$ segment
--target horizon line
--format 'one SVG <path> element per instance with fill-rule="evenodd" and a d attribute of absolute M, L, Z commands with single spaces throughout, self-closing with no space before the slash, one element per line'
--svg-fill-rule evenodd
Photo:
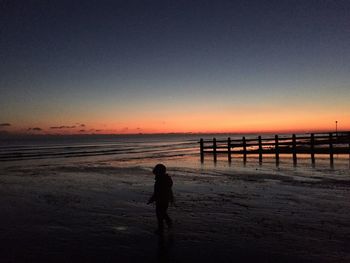
<path fill-rule="evenodd" d="M 8 132 L 0 133 L 0 137 L 37 137 L 61 137 L 65 136 L 69 137 L 80 136 L 130 136 L 153 135 L 197 135 L 216 134 L 220 135 L 220 134 L 224 135 L 231 134 L 239 135 L 246 134 L 301 134 L 322 133 L 337 133 L 335 132 L 344 133 L 350 133 L 350 130 L 337 130 L 339 131 L 320 130 L 314 129 L 316 130 L 306 130 L 276 131 L 251 131 L 241 132 L 217 131 L 195 132 L 154 132 L 146 133 L 148 132 L 142 133 L 79 133 L 58 133 L 54 134 L 50 133 L 30 133 Z"/>

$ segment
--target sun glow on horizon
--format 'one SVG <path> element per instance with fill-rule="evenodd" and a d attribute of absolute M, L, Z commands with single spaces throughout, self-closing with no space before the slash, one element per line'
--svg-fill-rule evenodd
<path fill-rule="evenodd" d="M 89 119 L 85 116 L 79 116 L 80 120 L 84 119 L 87 121 L 53 122 L 54 121 L 21 122 L 21 124 L 12 123 L 7 126 L 4 125 L 0 130 L 4 132 L 30 134 L 122 134 L 175 133 L 255 133 L 274 132 L 278 133 L 289 132 L 304 132 L 331 131 L 335 130 L 335 120 L 338 121 L 337 125 L 338 130 L 350 130 L 350 125 L 348 121 L 350 116 L 346 111 L 341 115 L 332 112 L 319 110 L 318 112 L 313 112 L 302 109 L 294 109 L 282 108 L 278 110 L 265 108 L 265 109 L 238 109 L 230 111 L 224 109 L 213 111 L 197 111 L 189 113 L 181 113 L 165 111 L 157 115 L 144 112 L 134 116 L 119 116 L 116 114 L 114 119 L 112 113 L 100 118 Z"/>

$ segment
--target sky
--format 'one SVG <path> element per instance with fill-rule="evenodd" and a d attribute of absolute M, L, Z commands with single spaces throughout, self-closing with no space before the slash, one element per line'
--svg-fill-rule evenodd
<path fill-rule="evenodd" d="M 333 131 L 337 120 L 338 130 L 350 130 L 350 0 L 232 1 L 194 1 L 188 0 L 164 1 L 117 1 L 64 1 L 0 0 L 0 133 L 24 133 L 47 134 L 207 132 L 288 132 Z"/>

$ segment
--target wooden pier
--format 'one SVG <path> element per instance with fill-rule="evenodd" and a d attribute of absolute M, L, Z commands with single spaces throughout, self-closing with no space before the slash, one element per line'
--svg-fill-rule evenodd
<path fill-rule="evenodd" d="M 267 135 L 266 137 L 258 136 L 252 136 L 248 137 L 244 136 L 240 139 L 231 139 L 230 137 L 224 140 L 214 138 L 211 140 L 200 139 L 200 156 L 201 162 L 204 162 L 205 155 L 209 154 L 213 156 L 214 162 L 217 162 L 217 155 L 227 155 L 228 161 L 231 162 L 234 155 L 241 156 L 243 157 L 243 162 L 246 162 L 248 155 L 258 155 L 259 163 L 262 163 L 263 159 L 263 155 L 274 155 L 276 163 L 278 166 L 280 158 L 280 154 L 290 154 L 293 159 L 293 163 L 297 165 L 297 158 L 298 154 L 310 155 L 310 158 L 313 165 L 315 164 L 315 154 L 329 154 L 330 164 L 333 165 L 334 159 L 334 154 L 350 154 L 350 132 L 329 132 L 327 133 L 295 134 L 289 135 Z"/>

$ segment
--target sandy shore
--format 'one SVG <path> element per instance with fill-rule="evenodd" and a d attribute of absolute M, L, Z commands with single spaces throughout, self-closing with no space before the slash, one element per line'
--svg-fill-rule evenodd
<path fill-rule="evenodd" d="M 0 218 L 1 262 L 123 262 L 178 262 L 350 262 L 350 180 L 315 178 L 308 180 L 298 180 L 294 178 L 272 174 L 218 174 L 214 171 L 200 174 L 194 170 L 171 169 L 170 173 L 173 177 L 176 206 L 168 209 L 175 222 L 175 228 L 160 238 L 153 233 L 156 223 L 154 207 L 145 204 L 152 192 L 153 178 L 149 169 L 142 167 L 114 167 L 107 164 L 96 165 L 82 164 L 81 165 L 22 167 L 8 167 L 0 169 Z"/>

